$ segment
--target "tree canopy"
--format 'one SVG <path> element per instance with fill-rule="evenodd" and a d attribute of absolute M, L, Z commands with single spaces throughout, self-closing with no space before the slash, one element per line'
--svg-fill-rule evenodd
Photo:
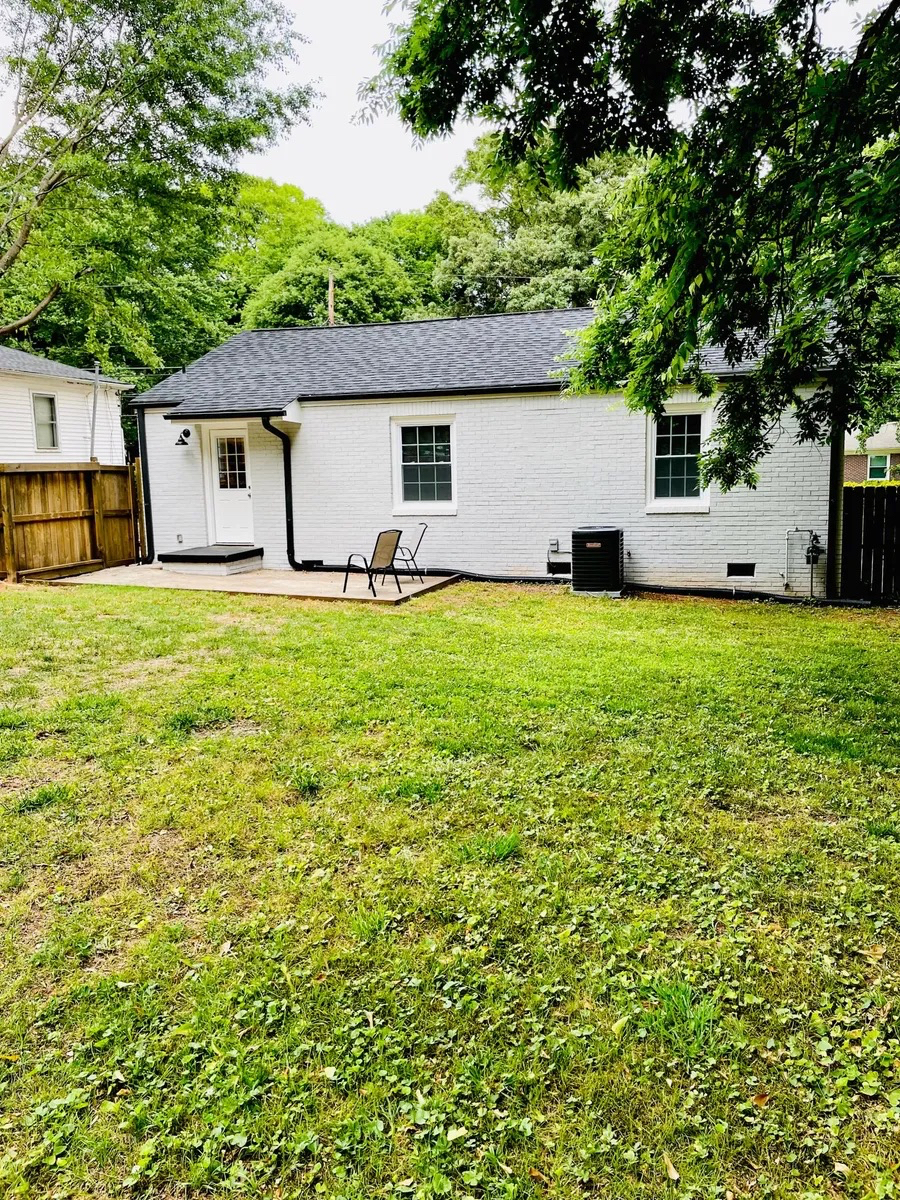
<path fill-rule="evenodd" d="M 326 324 L 328 317 L 328 279 L 334 276 L 336 321 L 342 323 L 400 320 L 413 297 L 408 277 L 392 256 L 360 234 L 337 225 L 327 224 L 312 231 L 299 242 L 281 269 L 264 279 L 244 309 L 244 324 L 250 328 L 288 326 L 302 324 Z"/>
<path fill-rule="evenodd" d="M 899 405 L 900 301 L 894 264 L 900 240 L 898 112 L 900 108 L 900 0 L 883 3 L 868 17 L 849 51 L 825 44 L 819 0 L 780 0 L 765 6 L 746 0 L 618 0 L 602 6 L 594 0 L 418 0 L 386 52 L 384 71 L 371 87 L 375 103 L 395 102 L 407 123 L 422 137 L 448 131 L 461 117 L 478 116 L 496 127 L 495 169 L 518 167 L 565 188 L 577 184 L 579 169 L 602 154 L 638 150 L 644 165 L 623 193 L 611 238 L 600 253 L 615 253 L 622 268 L 597 291 L 597 320 L 582 338 L 573 385 L 582 389 L 626 386 L 630 404 L 658 414 L 676 385 L 691 379 L 707 393 L 714 384 L 703 372 L 703 345 L 720 343 L 732 362 L 753 361 L 756 369 L 724 390 L 719 403 L 717 433 L 703 463 L 706 473 L 726 487 L 755 481 L 755 468 L 789 407 L 796 411 L 802 438 L 823 440 L 849 425 L 871 430 Z"/>
<path fill-rule="evenodd" d="M 606 156 L 578 170 L 576 187 L 564 192 L 539 179 L 523 163 L 508 170 L 501 178 L 496 175 L 496 138 L 487 134 L 479 140 L 455 178 L 459 185 L 478 185 L 487 203 L 478 223 L 449 240 L 447 251 L 437 266 L 436 285 L 445 298 L 445 307 L 455 315 L 588 305 L 602 283 L 612 278 L 620 259 L 609 233 L 617 196 L 634 165 L 627 156 Z M 605 241 L 608 249 L 601 255 L 598 250 Z"/>
<path fill-rule="evenodd" d="M 159 232 L 201 217 L 198 203 L 215 206 L 229 186 L 235 156 L 264 144 L 306 113 L 311 93 L 305 86 L 276 90 L 265 83 L 264 74 L 292 57 L 297 40 L 288 14 L 276 0 L 109 0 L 7 0 L 0 18 L 0 83 L 13 97 L 10 127 L 0 135 L 0 336 L 26 329 L 62 297 L 76 308 L 90 289 L 122 287 L 120 254 L 138 247 L 151 266 L 168 253 L 160 247 L 152 253 L 150 227 L 156 221 Z"/>

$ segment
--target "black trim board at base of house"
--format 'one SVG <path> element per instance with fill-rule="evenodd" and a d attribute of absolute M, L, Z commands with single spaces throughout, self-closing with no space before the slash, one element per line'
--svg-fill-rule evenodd
<path fill-rule="evenodd" d="M 157 557 L 160 563 L 201 563 L 226 564 L 263 556 L 265 550 L 259 546 L 214 545 L 189 548 L 182 550 L 160 553 Z"/>
<path fill-rule="evenodd" d="M 871 607 L 871 603 L 865 600 L 857 601 L 823 597 L 807 597 L 754 590 L 743 590 L 735 588 L 641 584 L 625 582 L 622 594 L 624 598 L 636 598 L 643 594 L 650 596 L 676 595 L 700 598 L 760 602 L 818 607 Z M 471 582 L 571 587 L 571 577 L 563 575 L 508 575 L 479 573 L 458 568 L 428 567 L 421 572 L 427 577 L 433 575 L 453 578 L 454 582 Z M 305 570 L 333 572 L 345 570 L 344 566 L 309 562 Z M 413 571 L 398 567 L 398 574 L 402 576 L 413 575 Z M 361 568 L 351 567 L 351 573 L 364 573 Z M 590 593 L 578 593 L 584 597 Z"/>

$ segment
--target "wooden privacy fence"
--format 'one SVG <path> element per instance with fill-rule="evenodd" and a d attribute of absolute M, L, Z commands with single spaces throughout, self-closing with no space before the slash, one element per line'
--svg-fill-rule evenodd
<path fill-rule="evenodd" d="M 103 466 L 93 463 L 71 464 L 0 464 L 0 573 L 10 582 L 48 578 L 134 562 L 141 555 L 135 516 L 137 505 L 135 468 L 128 466 Z"/>
<path fill-rule="evenodd" d="M 841 542 L 841 596 L 848 599 L 868 600 L 877 603 L 900 603 L 900 487 L 891 486 L 861 487 L 844 487 L 843 498 L 843 518 Z"/>

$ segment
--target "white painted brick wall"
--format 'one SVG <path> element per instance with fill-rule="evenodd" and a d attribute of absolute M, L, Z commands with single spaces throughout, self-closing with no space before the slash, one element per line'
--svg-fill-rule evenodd
<path fill-rule="evenodd" d="M 146 460 L 149 476 L 154 546 L 157 553 L 207 544 L 209 539 L 201 450 L 201 439 L 196 428 L 192 429 L 192 436 L 187 446 L 174 445 L 182 426 L 164 419 L 164 410 L 152 409 L 145 413 Z"/>
<path fill-rule="evenodd" d="M 342 563 L 351 551 L 369 551 L 379 530 L 400 525 L 412 539 L 419 518 L 430 523 L 421 557 L 424 564 L 500 574 L 544 574 L 549 540 L 558 537 L 561 549 L 568 550 L 572 528 L 588 524 L 609 524 L 624 528 L 627 580 L 636 583 L 782 592 L 786 528 L 814 528 L 825 542 L 827 529 L 829 459 L 827 448 L 795 445 L 791 420 L 762 466 L 758 488 L 723 495 L 713 488 L 708 513 L 646 513 L 647 419 L 626 409 L 619 398 L 535 396 L 361 403 L 311 403 L 301 406 L 301 426 L 282 426 L 293 434 L 296 557 Z M 450 415 L 455 417 L 457 511 L 456 515 L 395 515 L 393 502 L 391 417 L 420 416 L 425 422 Z M 147 413 L 148 440 L 157 551 L 174 548 L 174 533 L 182 531 L 185 545 L 206 541 L 206 515 L 199 459 L 199 435 L 190 449 L 173 447 L 177 431 L 157 413 Z M 266 566 L 286 567 L 280 444 L 256 422 L 248 423 L 256 541 L 264 546 Z M 794 593 L 808 592 L 810 574 L 803 558 L 804 538 L 798 534 L 792 541 L 789 577 Z M 756 577 L 750 581 L 726 579 L 728 561 L 755 561 Z M 815 592 L 824 593 L 824 559 L 815 571 Z"/>
<path fill-rule="evenodd" d="M 90 431 L 93 402 L 93 384 L 69 383 L 55 376 L 22 375 L 0 371 L 0 462 L 52 463 L 87 462 L 90 456 Z M 126 461 L 118 395 L 112 388 L 100 387 L 95 434 L 95 457 L 103 465 L 121 465 Z M 32 392 L 55 395 L 59 448 L 53 450 L 36 449 L 32 404 Z"/>

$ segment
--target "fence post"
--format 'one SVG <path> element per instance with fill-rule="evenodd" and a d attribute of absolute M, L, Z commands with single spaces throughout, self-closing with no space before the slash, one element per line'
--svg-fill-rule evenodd
<path fill-rule="evenodd" d="M 143 490 L 141 472 L 141 461 L 139 457 L 130 465 L 130 486 L 129 491 L 132 510 L 132 516 L 135 546 L 135 558 L 138 563 L 142 563 L 146 555 L 146 537 L 144 517 Z"/>
<path fill-rule="evenodd" d="M 92 469 L 90 474 L 91 486 L 91 500 L 93 512 L 94 540 L 96 551 L 96 556 L 102 560 L 104 568 L 107 564 L 105 541 L 104 516 L 102 489 L 102 468 L 98 466 Z"/>
<path fill-rule="evenodd" d="M 3 530 L 3 554 L 7 582 L 14 583 L 18 582 L 18 573 L 16 555 L 14 517 L 12 490 L 12 480 L 8 473 L 0 471 L 0 520 Z"/>

